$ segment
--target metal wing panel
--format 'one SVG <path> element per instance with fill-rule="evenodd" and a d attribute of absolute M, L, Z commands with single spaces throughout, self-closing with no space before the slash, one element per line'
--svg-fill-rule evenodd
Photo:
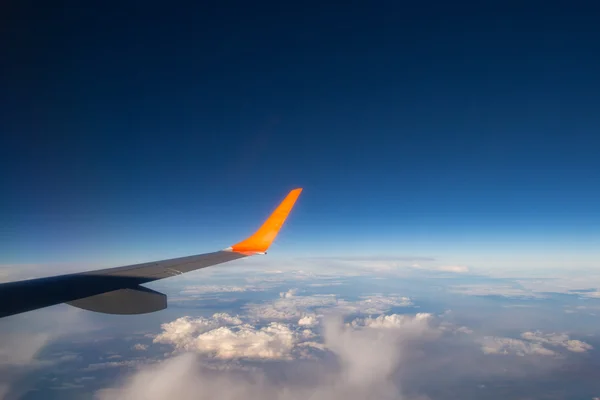
<path fill-rule="evenodd" d="M 184 257 L 154 262 L 133 265 L 102 270 L 89 272 L 89 274 L 98 275 L 105 275 L 127 277 L 138 279 L 143 283 L 179 275 L 188 272 L 203 268 L 246 257 L 247 256 L 243 254 L 225 251 L 216 252 Z"/>

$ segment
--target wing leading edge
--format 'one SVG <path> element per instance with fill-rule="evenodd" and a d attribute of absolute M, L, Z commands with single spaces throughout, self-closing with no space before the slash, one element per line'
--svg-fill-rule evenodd
<path fill-rule="evenodd" d="M 245 240 L 223 250 L 210 253 L 152 262 L 100 270 L 0 284 L 0 318 L 62 303 L 93 311 L 111 314 L 141 314 L 166 309 L 166 295 L 141 286 L 145 283 L 178 275 L 195 270 L 258 254 L 265 254 L 272 243 L 293 207 L 302 190 L 298 188 L 291 191 L 270 216 L 256 232 Z"/>

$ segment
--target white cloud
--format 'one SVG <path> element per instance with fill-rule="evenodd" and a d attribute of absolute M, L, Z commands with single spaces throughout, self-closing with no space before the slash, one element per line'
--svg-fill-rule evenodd
<path fill-rule="evenodd" d="M 237 293 L 249 291 L 264 291 L 266 288 L 259 288 L 255 286 L 251 285 L 237 286 L 229 285 L 191 285 L 189 286 L 185 286 L 180 292 L 181 295 L 199 295 L 217 293 Z"/>
<path fill-rule="evenodd" d="M 581 353 L 593 349 L 591 345 L 582 341 L 570 339 L 569 335 L 563 333 L 561 334 L 554 333 L 544 334 L 541 332 L 538 331 L 534 332 L 525 332 L 520 336 L 524 339 L 533 342 L 541 343 L 558 347 L 563 347 L 569 351 Z"/>
<path fill-rule="evenodd" d="M 346 313 L 367 314 L 378 314 L 386 312 L 395 307 L 408 307 L 413 306 L 412 300 L 408 297 L 402 296 L 390 295 L 386 296 L 382 295 L 372 295 L 370 296 L 362 296 L 360 300 L 354 301 L 339 300 L 335 308 L 336 311 L 341 311 Z"/>
<path fill-rule="evenodd" d="M 160 341 L 160 337 L 166 334 L 170 341 L 175 343 L 183 340 L 187 340 L 188 337 L 201 334 L 224 325 L 239 325 L 243 323 L 239 317 L 234 317 L 226 313 L 216 313 L 210 318 L 199 317 L 194 319 L 188 316 L 179 318 L 173 322 L 167 323 L 162 325 L 163 333 L 155 336 L 154 339 L 155 342 Z"/>
<path fill-rule="evenodd" d="M 521 334 L 522 340 L 518 339 L 502 337 L 484 337 L 481 343 L 481 349 L 486 354 L 515 354 L 520 356 L 529 355 L 538 355 L 551 356 L 558 355 L 556 351 L 548 348 L 545 346 L 556 347 L 562 347 L 569 351 L 579 353 L 594 349 L 591 345 L 582 341 L 570 339 L 569 335 L 552 333 L 547 334 L 538 331 L 534 332 L 525 332 Z"/>
<path fill-rule="evenodd" d="M 457 332 L 467 334 L 472 334 L 473 332 L 474 331 L 464 326 L 462 326 L 458 328 L 454 331 Z"/>
<path fill-rule="evenodd" d="M 289 359 L 299 334 L 288 326 L 280 323 L 273 323 L 261 328 L 257 328 L 249 324 L 245 324 L 237 317 L 232 317 L 227 314 L 216 314 L 211 318 L 201 318 L 193 319 L 189 317 L 183 317 L 169 323 L 162 325 L 163 332 L 154 338 L 155 343 L 171 344 L 179 351 L 191 351 L 201 354 L 209 355 L 221 359 L 247 358 L 268 359 Z"/>
<path fill-rule="evenodd" d="M 313 295 L 309 296 L 293 296 L 283 297 L 271 302 L 259 304 L 249 304 L 245 306 L 251 316 L 255 318 L 269 320 L 290 320 L 300 318 L 308 311 L 334 307 L 337 303 L 336 295 Z"/>
<path fill-rule="evenodd" d="M 287 299 L 295 297 L 295 296 L 298 291 L 298 289 L 291 289 L 286 292 L 280 292 L 280 294 L 279 294 L 281 298 Z"/>
<path fill-rule="evenodd" d="M 418 313 L 415 315 L 399 314 L 385 315 L 381 315 L 375 318 L 370 317 L 362 319 L 356 319 L 349 324 L 354 327 L 362 326 L 372 328 L 394 328 L 405 327 L 414 325 L 428 329 L 429 329 L 428 323 L 433 319 L 433 315 L 429 313 Z"/>
<path fill-rule="evenodd" d="M 143 351 L 147 350 L 149 346 L 145 344 L 137 343 L 132 348 L 137 351 Z"/>
<path fill-rule="evenodd" d="M 298 296 L 294 289 L 289 291 L 280 293 L 280 298 L 272 302 L 259 304 L 249 304 L 245 306 L 251 316 L 258 319 L 269 320 L 292 320 L 301 318 L 308 313 L 312 313 L 335 312 L 345 314 L 380 314 L 388 311 L 394 307 L 408 307 L 414 305 L 409 297 L 394 295 L 385 296 L 380 294 L 368 296 L 363 296 L 354 301 L 342 299 L 338 299 L 336 295 L 320 295 Z"/>
<path fill-rule="evenodd" d="M 298 324 L 298 325 L 303 326 L 313 326 L 317 324 L 318 322 L 317 317 L 314 315 L 306 315 L 299 319 Z"/>
<path fill-rule="evenodd" d="M 411 264 L 411 268 L 420 269 L 432 271 L 446 272 L 459 273 L 465 273 L 469 272 L 469 267 L 462 265 L 443 265 L 439 266 L 435 265 L 427 265 L 425 266 L 418 263 Z"/>
<path fill-rule="evenodd" d="M 481 348 L 485 354 L 502 354 L 506 355 L 511 354 L 515 354 L 519 356 L 530 355 L 538 355 L 551 356 L 556 354 L 555 352 L 544 347 L 538 343 L 530 343 L 522 340 L 502 337 L 492 337 L 488 336 L 483 338 Z"/>

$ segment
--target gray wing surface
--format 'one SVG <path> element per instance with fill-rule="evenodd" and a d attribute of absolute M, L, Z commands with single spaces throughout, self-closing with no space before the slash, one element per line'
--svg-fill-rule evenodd
<path fill-rule="evenodd" d="M 141 291 L 150 290 L 139 285 L 245 257 L 247 255 L 226 251 L 218 252 L 108 269 L 0 284 L 0 318 L 62 303 L 67 303 L 77 307 L 93 311 L 115 314 L 137 314 L 156 311 L 166 308 L 166 296 L 164 307 L 160 308 L 152 307 L 148 308 L 148 302 L 152 302 L 153 298 L 149 296 L 141 297 L 136 295 Z M 117 307 L 103 307 L 108 298 L 112 298 L 115 304 L 123 304 L 121 313 Z M 86 302 L 80 301 L 87 298 Z"/>
<path fill-rule="evenodd" d="M 142 286 L 146 283 L 179 275 L 192 271 L 258 254 L 266 254 L 266 250 L 274 239 L 293 206 L 302 189 L 296 189 L 291 191 L 261 227 L 251 236 L 243 241 L 224 250 L 203 254 L 113 268 L 42 278 L 0 284 L 0 318 L 62 303 L 66 303 L 76 307 L 92 311 L 111 314 L 142 314 L 161 310 L 167 307 L 166 295 Z"/>

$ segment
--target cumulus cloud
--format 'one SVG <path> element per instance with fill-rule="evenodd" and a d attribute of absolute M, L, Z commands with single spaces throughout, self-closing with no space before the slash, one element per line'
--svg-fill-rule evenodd
<path fill-rule="evenodd" d="M 456 331 L 454 332 L 467 334 L 472 334 L 473 332 L 473 330 L 465 326 L 461 326 L 454 330 Z"/>
<path fill-rule="evenodd" d="M 481 349 L 486 354 L 515 354 L 519 356 L 530 355 L 554 356 L 558 354 L 555 350 L 550 349 L 546 346 L 555 347 L 562 347 L 569 351 L 579 353 L 594 349 L 591 345 L 582 341 L 570 339 L 569 335 L 563 333 L 559 334 L 555 333 L 545 334 L 539 331 L 534 332 L 525 332 L 521 334 L 521 339 L 508 338 L 504 337 L 483 337 Z"/>
<path fill-rule="evenodd" d="M 135 344 L 132 348 L 137 351 L 144 351 L 148 349 L 148 345 L 139 343 L 137 344 Z"/>
<path fill-rule="evenodd" d="M 146 367 L 132 376 L 122 387 L 104 390 L 96 394 L 100 400 L 142 398 L 150 400 L 167 398 L 190 399 L 204 399 L 223 398 L 231 400 L 253 398 L 280 400 L 290 400 L 310 398 L 316 400 L 342 399 L 355 400 L 368 398 L 397 399 L 404 397 L 392 377 L 403 358 L 403 349 L 410 349 L 413 341 L 422 341 L 425 337 L 435 338 L 435 334 L 430 335 L 424 334 L 438 330 L 430 323 L 433 317 L 427 313 L 414 316 L 394 315 L 360 319 L 345 324 L 338 318 L 327 319 L 324 328 L 323 343 L 312 341 L 301 341 L 302 329 L 292 334 L 289 326 L 285 330 L 283 324 L 274 323 L 264 328 L 251 328 L 246 324 L 223 327 L 208 331 L 204 331 L 210 323 L 203 321 L 198 324 L 202 333 L 190 336 L 191 341 L 183 341 L 180 335 L 174 336 L 179 344 L 183 343 L 196 353 L 206 354 L 204 344 L 198 345 L 197 337 L 225 328 L 231 332 L 249 330 L 237 336 L 248 337 L 264 332 L 270 339 L 260 338 L 244 344 L 260 343 L 261 351 L 244 349 L 234 340 L 229 332 L 217 335 L 227 344 L 217 345 L 222 351 L 234 351 L 238 357 L 246 357 L 248 351 L 271 358 L 277 348 L 280 353 L 291 354 L 291 348 L 304 349 L 310 348 L 331 353 L 337 362 L 330 364 L 314 361 L 302 379 L 279 382 L 264 370 L 222 371 L 216 376 L 206 365 L 206 360 L 187 353 L 168 360 L 160 364 Z M 212 347 L 210 353 L 215 357 L 219 357 L 219 351 Z M 184 331 L 189 331 L 189 320 L 184 323 Z M 270 328 L 280 332 L 266 333 Z M 174 324 L 166 329 L 176 328 Z M 278 369 L 286 367 L 283 363 Z M 234 355 L 230 352 L 226 358 Z"/>
<path fill-rule="evenodd" d="M 313 326 L 317 324 L 318 322 L 316 315 L 306 315 L 299 319 L 298 324 L 298 325 L 303 326 Z"/>
<path fill-rule="evenodd" d="M 407 327 L 418 327 L 421 331 L 430 330 L 429 322 L 433 320 L 433 315 L 429 313 L 418 313 L 415 315 L 400 314 L 384 315 L 380 315 L 375 318 L 371 317 L 353 320 L 350 324 L 351 326 L 356 327 L 362 326 L 372 328 L 398 328 L 402 327 L 406 331 Z"/>
<path fill-rule="evenodd" d="M 593 349 L 593 347 L 587 343 L 579 340 L 570 339 L 569 335 L 563 333 L 559 334 L 555 333 L 545 334 L 539 331 L 534 332 L 525 332 L 520 336 L 524 339 L 532 342 L 544 344 L 557 347 L 562 347 L 568 350 L 568 351 L 580 353 Z"/>
<path fill-rule="evenodd" d="M 298 291 L 298 289 L 291 289 L 286 292 L 280 292 L 280 297 L 286 299 L 292 298 L 295 297 L 295 296 Z"/>
<path fill-rule="evenodd" d="M 211 356 L 221 359 L 248 358 L 265 359 L 289 359 L 299 334 L 287 325 L 273 322 L 263 328 L 258 328 L 249 324 L 245 324 L 237 317 L 232 317 L 227 314 L 216 314 L 211 318 L 200 318 L 194 319 L 187 317 L 180 318 L 172 322 L 162 325 L 163 332 L 154 338 L 155 343 L 172 344 L 177 350 L 190 351 Z"/>
<path fill-rule="evenodd" d="M 515 354 L 519 356 L 530 355 L 538 355 L 551 356 L 556 354 L 555 352 L 542 346 L 540 343 L 531 343 L 517 339 L 502 337 L 495 337 L 487 336 L 483 338 L 481 348 L 484 354 L 502 354 L 506 355 L 511 354 Z"/>

